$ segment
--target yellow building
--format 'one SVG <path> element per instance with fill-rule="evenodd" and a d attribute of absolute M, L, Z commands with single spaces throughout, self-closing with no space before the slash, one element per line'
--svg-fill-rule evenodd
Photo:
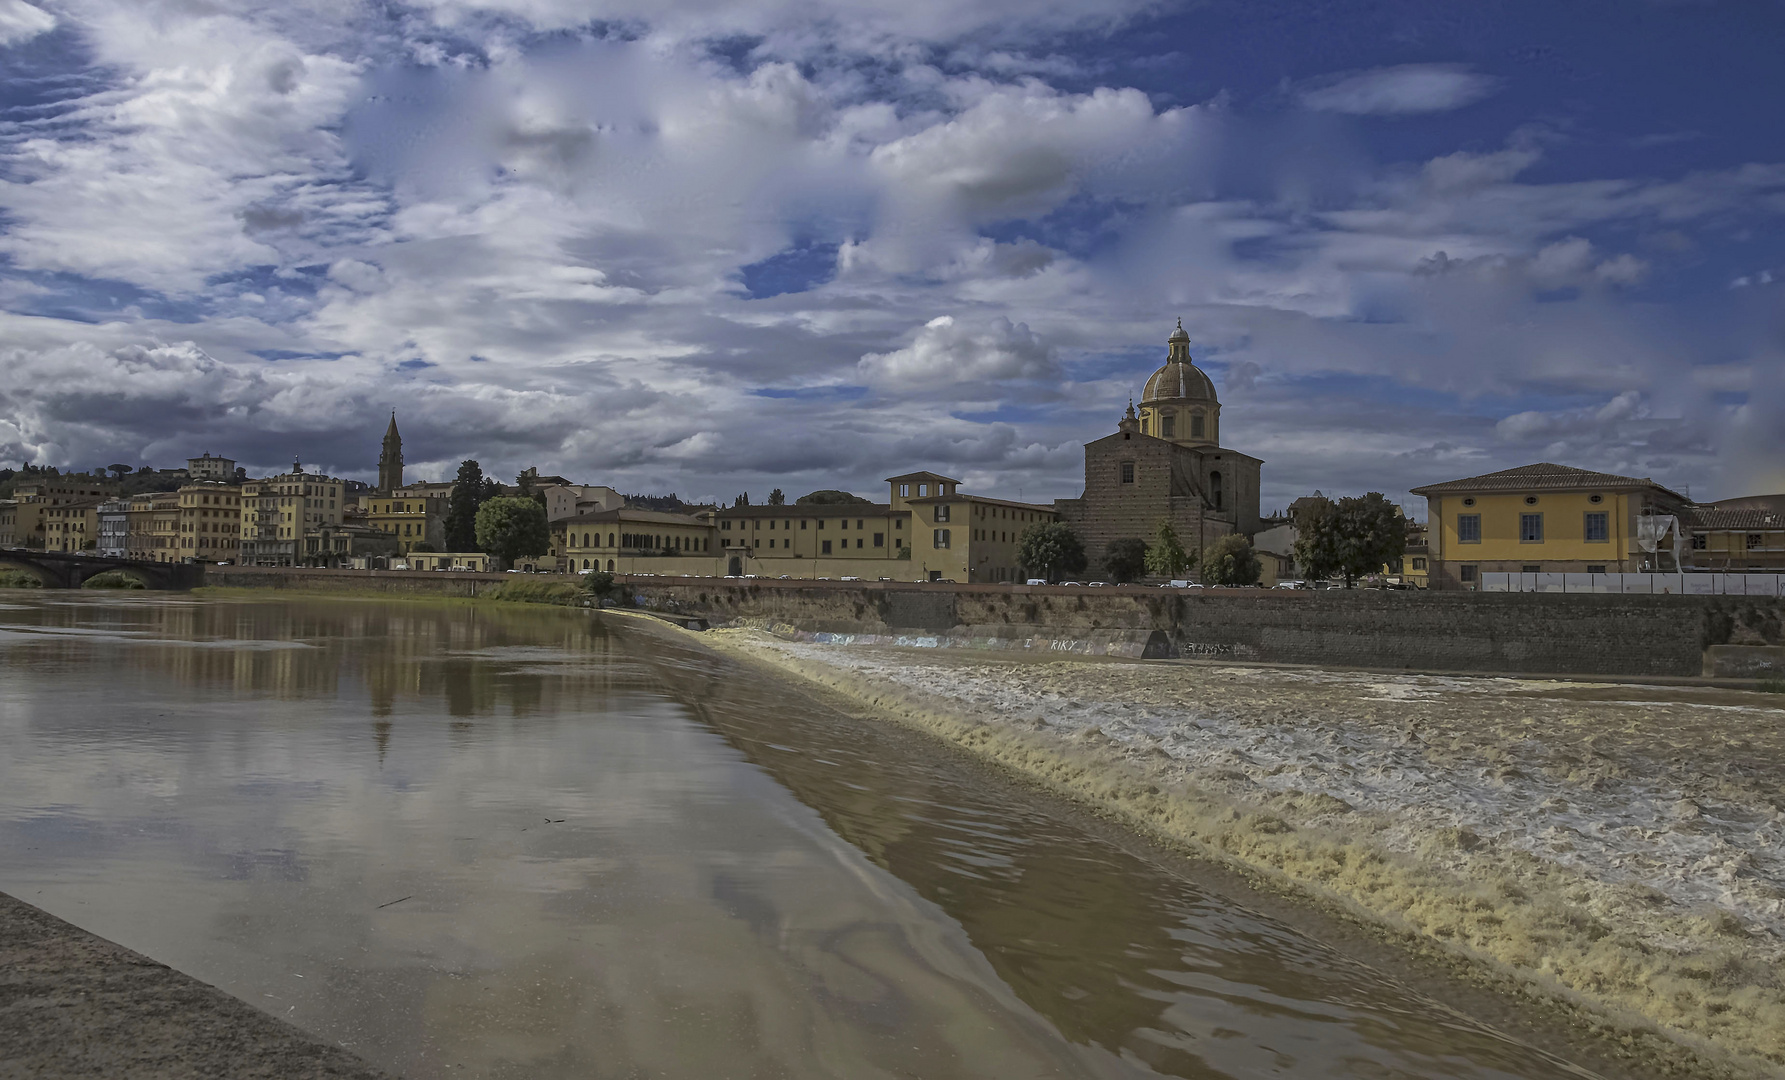
<path fill-rule="evenodd" d="M 41 515 L 44 505 L 27 500 L 5 499 L 0 501 L 0 548 L 42 547 L 42 535 L 40 531 Z"/>
<path fill-rule="evenodd" d="M 184 486 L 177 492 L 180 514 L 178 554 L 180 558 L 206 562 L 236 561 L 240 553 L 243 492 L 240 485 L 216 483 L 200 483 Z"/>
<path fill-rule="evenodd" d="M 384 532 L 397 541 L 400 552 L 405 554 L 424 544 L 437 550 L 444 546 L 444 524 L 447 508 L 447 498 L 426 488 L 413 487 L 387 492 L 377 492 L 361 500 L 367 526 Z"/>
<path fill-rule="evenodd" d="M 98 506 L 105 500 L 96 498 L 74 498 L 41 507 L 41 522 L 44 551 L 70 553 L 98 547 Z"/>
<path fill-rule="evenodd" d="M 290 472 L 261 480 L 247 481 L 242 487 L 240 562 L 247 565 L 293 566 L 300 561 L 305 534 L 321 526 L 341 524 L 344 505 L 342 480 L 307 472 L 296 462 Z"/>
<path fill-rule="evenodd" d="M 715 528 L 709 517 L 621 508 L 582 514 L 550 523 L 553 556 L 560 558 L 566 571 L 598 570 L 621 573 L 711 573 L 715 554 Z"/>
<path fill-rule="evenodd" d="M 1054 508 L 960 493 L 957 479 L 924 470 L 888 478 L 889 496 L 887 503 L 806 504 L 725 508 L 713 514 L 723 557 L 721 572 L 731 576 L 888 579 L 906 581 L 1006 582 L 1020 579 L 1016 556 L 1022 530 L 1033 523 L 1056 520 Z"/>
<path fill-rule="evenodd" d="M 1691 509 L 1686 498 L 1649 479 L 1621 476 L 1543 463 L 1411 489 L 1428 500 L 1428 571 L 1431 588 L 1476 588 L 1483 572 L 1546 573 L 1632 573 L 1658 569 L 1637 541 L 1640 517 L 1670 514 L 1684 522 Z M 1665 549 L 1661 557 L 1664 568 L 1671 569 L 1672 551 Z"/>
<path fill-rule="evenodd" d="M 1728 500 L 1693 507 L 1689 519 L 1683 523 L 1689 537 L 1686 561 L 1688 568 L 1704 571 L 1785 572 L 1785 496 L 1764 496 Z"/>
<path fill-rule="evenodd" d="M 179 548 L 181 509 L 178 492 L 158 492 L 132 497 L 127 512 L 126 550 L 129 558 L 157 562 L 179 562 L 181 557 Z"/>
<path fill-rule="evenodd" d="M 999 583 L 1023 580 L 1018 561 L 1021 532 L 1032 524 L 1056 521 L 1058 516 L 1052 507 L 960 493 L 957 481 L 937 474 L 920 472 L 889 479 L 891 512 L 909 512 L 911 523 L 911 558 L 918 580 Z"/>

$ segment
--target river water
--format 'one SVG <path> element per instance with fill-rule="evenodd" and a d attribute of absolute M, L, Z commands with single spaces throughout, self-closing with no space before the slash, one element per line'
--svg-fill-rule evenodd
<path fill-rule="evenodd" d="M 582 611 L 440 602 L 235 599 L 0 592 L 0 889 L 209 982 L 406 1077 L 1065 1077 L 1528 1078 L 1591 1075 L 1434 1002 L 1284 924 L 1229 901 L 1090 827 L 1076 814 L 911 733 L 833 711 L 722 660 Z"/>

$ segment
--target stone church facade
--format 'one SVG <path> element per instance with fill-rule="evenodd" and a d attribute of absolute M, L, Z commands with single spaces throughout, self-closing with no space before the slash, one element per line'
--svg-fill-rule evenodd
<path fill-rule="evenodd" d="M 1224 534 L 1252 535 L 1260 529 L 1260 485 L 1262 460 L 1219 444 L 1220 404 L 1210 379 L 1190 358 L 1188 337 L 1180 324 L 1168 340 L 1167 362 L 1146 382 L 1138 415 L 1132 403 L 1115 433 L 1085 444 L 1085 491 L 1080 498 L 1055 501 L 1060 519 L 1073 527 L 1083 543 L 1092 573 L 1100 572 L 1108 542 L 1126 537 L 1152 541 L 1161 519 L 1170 521 L 1184 549 L 1194 555 Z"/>

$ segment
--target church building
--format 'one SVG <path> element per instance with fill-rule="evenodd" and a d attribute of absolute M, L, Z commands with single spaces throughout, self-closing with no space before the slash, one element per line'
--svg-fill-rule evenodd
<path fill-rule="evenodd" d="M 1085 489 L 1081 498 L 1056 501 L 1059 516 L 1079 535 L 1094 573 L 1101 566 L 1109 541 L 1126 538 L 1152 541 L 1161 519 L 1170 521 L 1185 551 L 1198 553 L 1220 537 L 1235 532 L 1249 536 L 1260 528 L 1260 481 L 1262 460 L 1220 445 L 1220 404 L 1210 378 L 1194 364 L 1189 352 L 1189 337 L 1180 324 L 1169 338 L 1166 362 L 1146 382 L 1137 416 L 1132 401 L 1116 432 L 1085 445 Z"/>

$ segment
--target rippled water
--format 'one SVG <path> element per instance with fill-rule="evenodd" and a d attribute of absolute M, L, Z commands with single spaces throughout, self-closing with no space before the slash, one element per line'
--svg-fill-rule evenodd
<path fill-rule="evenodd" d="M 1586 1074 L 1440 1006 L 1276 921 L 1241 908 L 1087 829 L 1075 815 L 912 734 L 834 712 L 709 656 L 579 611 L 412 602 L 243 600 L 0 593 L 0 888 L 223 988 L 409 1077 L 1549 1077 Z"/>

